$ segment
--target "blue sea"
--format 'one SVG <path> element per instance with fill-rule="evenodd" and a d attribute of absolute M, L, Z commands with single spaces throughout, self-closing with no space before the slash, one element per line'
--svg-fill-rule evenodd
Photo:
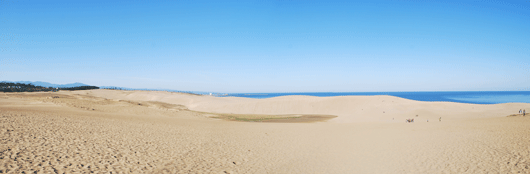
<path fill-rule="evenodd" d="M 484 104 L 514 103 L 530 103 L 530 91 L 460 91 L 458 92 L 340 92 L 336 93 L 330 92 L 302 93 L 234 93 L 223 95 L 224 96 L 255 98 L 267 98 L 291 95 L 301 95 L 322 97 L 339 96 L 364 96 L 383 95 L 387 95 L 420 101 L 436 101 L 457 102 L 461 103 Z"/>

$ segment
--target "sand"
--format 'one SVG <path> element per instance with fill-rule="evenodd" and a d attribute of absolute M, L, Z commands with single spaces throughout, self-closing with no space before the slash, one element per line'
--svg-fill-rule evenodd
<path fill-rule="evenodd" d="M 80 172 L 111 173 L 530 173 L 530 116 L 513 115 L 523 108 L 530 112 L 530 104 L 516 103 L 489 105 L 482 105 L 440 102 L 420 102 L 389 96 L 356 96 L 334 97 L 289 96 L 266 99 L 254 99 L 230 97 L 223 98 L 164 92 L 140 91 L 92 90 L 54 93 L 0 93 L 0 173 L 75 173 Z M 290 115 L 333 115 L 338 117 L 329 120 L 306 123 L 248 122 L 232 121 L 210 118 L 216 113 Z M 406 118 L 415 118 L 415 123 L 405 123 Z"/>

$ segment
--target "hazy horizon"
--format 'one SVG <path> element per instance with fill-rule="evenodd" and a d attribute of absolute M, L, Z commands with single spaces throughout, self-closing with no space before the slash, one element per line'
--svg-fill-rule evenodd
<path fill-rule="evenodd" d="M 478 91 L 480 90 L 474 91 L 340 91 L 336 92 L 322 91 L 302 91 L 288 92 L 290 91 L 282 92 L 244 92 L 228 92 L 206 91 L 188 91 L 176 89 L 158 88 L 132 88 L 125 86 L 114 86 L 102 85 L 97 87 L 102 87 L 103 89 L 112 88 L 114 87 L 126 90 L 148 90 L 169 91 L 192 92 L 202 93 L 231 94 L 271 94 L 278 93 L 276 94 L 287 93 L 388 93 L 411 92 L 530 92 L 530 91 L 519 90 L 503 91 Z M 67 85 L 82 84 L 90 86 L 94 86 L 93 85 L 80 82 L 67 83 L 61 84 L 50 83 L 41 81 L 12 81 L 0 80 L 0 82 L 7 82 L 22 83 L 20 82 L 31 83 L 37 86 L 43 86 L 38 84 L 32 83 L 33 82 L 38 82 L 47 83 L 53 85 Z"/>
<path fill-rule="evenodd" d="M 327 1 L 166 1 L 8 1 L 0 1 L 0 79 L 8 81 L 41 81 L 56 84 L 64 84 L 78 82 L 90 85 L 206 92 L 237 93 L 320 92 L 384 92 L 427 91 L 530 91 L 530 2 L 473 1 L 469 2 L 379 1 L 361 2 Z"/>

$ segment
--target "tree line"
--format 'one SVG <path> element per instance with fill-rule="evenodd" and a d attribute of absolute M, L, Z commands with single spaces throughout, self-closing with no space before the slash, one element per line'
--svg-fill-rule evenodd
<path fill-rule="evenodd" d="M 105 88 L 101 88 L 103 89 L 116 90 L 127 90 L 127 89 L 116 87 L 107 87 Z"/>
<path fill-rule="evenodd" d="M 192 92 L 183 91 L 171 90 L 164 90 L 148 89 L 133 89 L 129 88 L 113 87 L 104 87 L 100 89 L 116 90 L 133 91 L 137 90 L 142 91 L 161 91 L 172 92 L 188 94 L 195 95 L 202 95 L 204 94 L 199 94 Z"/>
<path fill-rule="evenodd" d="M 30 84 L 19 83 L 5 82 L 0 82 L 0 90 L 4 92 L 31 92 L 46 91 L 50 91 L 55 92 L 61 90 L 84 90 L 95 89 L 99 89 L 99 87 L 95 86 L 89 86 L 69 87 L 60 88 L 54 87 L 50 87 L 36 86 L 30 83 Z"/>

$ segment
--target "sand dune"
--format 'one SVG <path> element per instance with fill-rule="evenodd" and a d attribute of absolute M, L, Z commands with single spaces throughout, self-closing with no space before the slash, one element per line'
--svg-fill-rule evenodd
<path fill-rule="evenodd" d="M 0 93 L 0 173 L 77 173 L 82 172 L 111 173 L 530 173 L 530 118 L 518 115 L 506 117 L 522 109 L 530 110 L 530 104 L 519 104 L 479 105 L 439 102 L 422 102 L 387 96 L 325 97 L 292 96 L 267 99 L 222 98 L 163 92 L 93 90 L 55 93 Z M 326 122 L 306 123 L 265 123 L 235 122 L 209 118 L 205 112 L 252 114 L 325 114 L 339 116 Z M 405 123 L 404 118 L 416 118 L 416 123 Z"/>
<path fill-rule="evenodd" d="M 158 101 L 175 104 L 183 105 L 192 110 L 208 112 L 223 113 L 248 114 L 312 114 L 335 115 L 339 117 L 329 121 L 342 123 L 363 122 L 401 122 L 408 118 L 413 118 L 419 121 L 438 120 L 440 116 L 443 120 L 459 119 L 482 118 L 496 117 L 509 115 L 522 108 L 530 106 L 529 104 L 521 103 L 516 103 L 489 105 L 468 104 L 447 102 L 425 102 L 410 100 L 402 98 L 390 96 L 352 96 L 330 97 L 296 96 L 286 96 L 263 99 L 257 99 L 234 97 L 222 97 L 202 96 L 156 91 L 124 91 L 94 90 L 89 93 L 89 95 L 108 98 L 141 101 Z"/>

